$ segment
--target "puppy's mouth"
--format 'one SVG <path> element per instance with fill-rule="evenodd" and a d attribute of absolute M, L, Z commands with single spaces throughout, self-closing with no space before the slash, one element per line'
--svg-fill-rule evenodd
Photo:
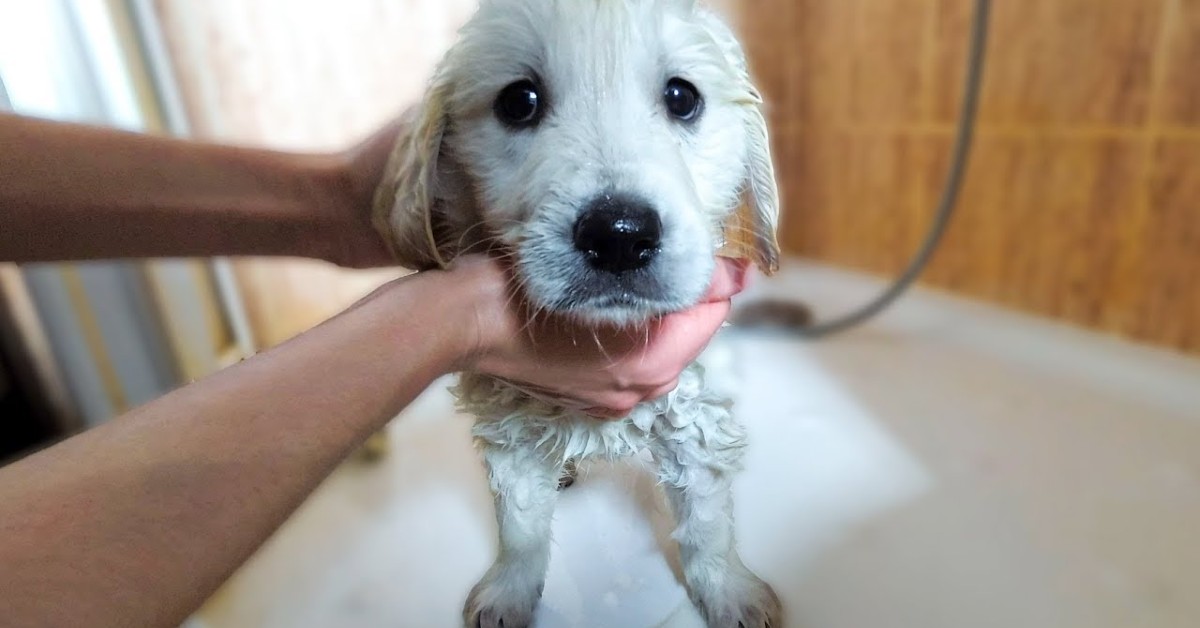
<path fill-rule="evenodd" d="M 686 309 L 692 305 L 671 290 L 665 289 L 659 273 L 650 268 L 619 276 L 597 271 L 582 264 L 563 264 L 547 267 L 537 264 L 519 264 L 518 272 L 525 287 L 525 295 L 534 310 L 570 319 L 587 325 L 639 326 L 667 314 Z"/>
<path fill-rule="evenodd" d="M 567 303 L 555 309 L 559 313 L 589 324 L 605 324 L 621 326 L 638 326 L 661 316 L 686 308 L 684 304 L 670 302 L 662 299 L 644 297 L 629 293 L 602 295 Z"/>

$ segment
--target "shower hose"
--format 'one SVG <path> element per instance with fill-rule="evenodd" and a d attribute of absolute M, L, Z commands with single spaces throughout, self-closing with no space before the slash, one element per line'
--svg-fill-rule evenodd
<path fill-rule="evenodd" d="M 960 113 L 951 160 L 932 225 L 919 248 L 902 273 L 880 294 L 861 308 L 833 319 L 791 328 L 790 332 L 808 338 L 824 337 L 849 329 L 867 321 L 891 306 L 921 275 L 944 235 L 959 202 L 960 191 L 972 145 L 984 65 L 990 6 L 990 0 L 975 0 Z"/>

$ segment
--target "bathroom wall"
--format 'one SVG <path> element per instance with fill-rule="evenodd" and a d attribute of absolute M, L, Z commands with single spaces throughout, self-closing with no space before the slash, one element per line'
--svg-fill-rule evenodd
<path fill-rule="evenodd" d="M 960 211 L 926 278 L 927 284 L 1024 310 L 1187 351 L 1200 352 L 1200 0 L 996 0 L 977 144 Z M 742 0 L 742 26 L 755 68 L 771 106 L 785 202 L 784 243 L 792 253 L 886 275 L 899 271 L 924 234 L 941 187 L 956 119 L 971 0 Z"/>

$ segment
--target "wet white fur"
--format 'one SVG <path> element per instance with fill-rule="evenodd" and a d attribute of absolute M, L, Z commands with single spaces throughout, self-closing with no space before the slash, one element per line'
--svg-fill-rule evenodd
<path fill-rule="evenodd" d="M 460 252 L 488 238 L 512 253 L 525 296 L 537 308 L 592 321 L 635 323 L 694 304 L 706 289 L 727 219 L 743 200 L 749 205 L 752 256 L 767 273 L 777 267 L 775 234 L 778 199 L 759 96 L 749 78 L 740 45 L 720 19 L 691 0 L 485 0 L 436 73 L 410 134 L 399 142 L 376 202 L 376 224 L 393 236 L 395 254 L 411 268 L 445 266 Z M 712 380 L 712 354 L 686 369 L 674 393 L 638 407 L 621 422 L 599 422 L 534 398 L 508 384 L 477 373 L 463 373 L 455 390 L 461 407 L 478 418 L 473 432 L 487 464 L 500 530 L 500 555 L 468 597 L 463 620 L 470 626 L 518 628 L 530 624 L 548 566 L 551 521 L 558 481 L 566 459 L 625 456 L 649 448 L 678 521 L 678 539 L 688 592 L 711 626 L 752 628 L 781 623 L 775 593 L 743 565 L 735 549 L 730 486 L 745 447 L 745 431 L 730 412 L 729 394 Z M 589 267 L 571 245 L 571 226 L 589 200 L 606 193 L 632 194 L 650 201 L 663 222 L 662 250 L 634 287 L 638 302 L 614 307 L 600 304 L 617 286 Z M 498 93 L 507 85 L 533 74 L 541 80 L 549 110 L 537 129 L 515 132 L 498 123 L 491 109 Z M 666 116 L 660 97 L 667 78 L 682 76 L 697 86 L 706 101 L 701 119 L 689 128 Z"/>

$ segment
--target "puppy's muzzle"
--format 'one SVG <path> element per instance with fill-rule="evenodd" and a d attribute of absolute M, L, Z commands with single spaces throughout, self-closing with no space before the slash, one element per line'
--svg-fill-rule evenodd
<path fill-rule="evenodd" d="M 645 202 L 630 198 L 606 195 L 591 202 L 576 222 L 573 231 L 574 247 L 584 255 L 590 267 L 617 275 L 638 270 L 648 266 L 661 249 L 662 223 L 657 211 Z"/>

